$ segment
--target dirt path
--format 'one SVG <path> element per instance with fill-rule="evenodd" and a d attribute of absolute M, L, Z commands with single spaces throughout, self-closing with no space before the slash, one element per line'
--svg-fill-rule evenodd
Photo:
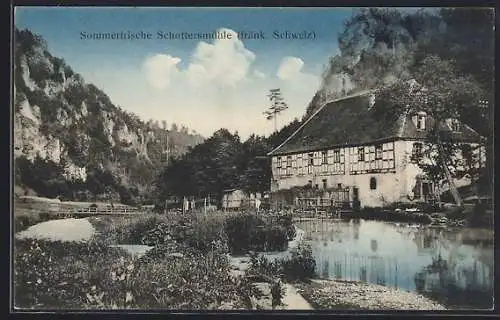
<path fill-rule="evenodd" d="M 302 295 L 298 293 L 296 288 L 293 286 L 289 284 L 285 284 L 285 293 L 283 299 L 284 308 L 282 309 L 291 310 L 313 310 L 313 307 L 306 301 Z"/>
<path fill-rule="evenodd" d="M 284 282 L 284 293 L 282 301 L 284 305 L 277 308 L 283 310 L 313 310 L 312 306 L 309 304 L 293 285 Z M 260 299 L 253 301 L 257 309 L 270 310 L 272 309 L 272 298 L 270 288 L 270 284 L 266 282 L 258 282 L 254 284 L 262 291 L 263 295 Z M 232 259 L 232 267 L 231 274 L 235 277 L 244 276 L 249 264 L 248 260 L 242 259 Z"/>

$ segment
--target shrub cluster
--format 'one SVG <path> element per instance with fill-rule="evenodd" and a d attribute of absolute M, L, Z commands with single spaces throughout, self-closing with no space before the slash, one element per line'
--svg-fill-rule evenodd
<path fill-rule="evenodd" d="M 381 220 L 395 222 L 410 222 L 426 224 L 433 222 L 429 215 L 425 214 L 419 214 L 411 213 L 404 211 L 396 211 L 388 210 L 380 208 L 363 208 L 358 212 L 352 214 L 352 218 L 355 218 L 369 220 Z"/>
<path fill-rule="evenodd" d="M 289 257 L 278 259 L 272 261 L 264 256 L 255 254 L 251 256 L 249 272 L 252 274 L 262 276 L 265 278 L 271 278 L 282 277 L 288 281 L 306 280 L 316 277 L 316 262 L 313 256 L 310 246 L 305 246 L 301 245 L 292 251 Z"/>
<path fill-rule="evenodd" d="M 14 278 L 16 307 L 42 309 L 131 309 L 217 309 L 224 305 L 230 304 L 232 308 L 250 308 L 250 295 L 260 294 L 248 281 L 233 278 L 229 273 L 230 267 L 228 258 L 219 247 L 206 253 L 193 249 L 182 249 L 183 254 L 174 254 L 180 248 L 165 246 L 158 246 L 155 251 L 148 252 L 144 257 L 134 260 L 123 250 L 109 247 L 101 242 L 94 241 L 86 243 L 54 242 L 30 240 L 18 240 L 15 245 L 15 271 Z"/>
<path fill-rule="evenodd" d="M 229 248 L 232 253 L 238 254 L 250 251 L 277 251 L 286 249 L 288 242 L 288 236 L 289 232 L 285 226 L 278 224 L 274 225 L 270 223 L 267 223 L 262 219 L 254 215 L 248 214 L 228 217 L 225 223 L 225 232 L 227 236 Z"/>

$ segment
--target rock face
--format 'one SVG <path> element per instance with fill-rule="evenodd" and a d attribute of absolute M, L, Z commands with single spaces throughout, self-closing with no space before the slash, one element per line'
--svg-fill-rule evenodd
<path fill-rule="evenodd" d="M 144 172 L 145 165 L 151 167 L 151 150 L 161 150 L 161 146 L 156 145 L 167 131 L 143 122 L 135 115 L 127 112 L 113 104 L 105 93 L 93 85 L 85 83 L 84 79 L 76 73 L 61 59 L 51 55 L 43 39 L 27 30 L 15 30 L 15 34 L 14 113 L 14 154 L 16 159 L 23 158 L 32 162 L 36 159 L 53 163 L 62 168 L 64 179 L 86 183 L 92 168 L 105 168 L 117 175 L 125 176 L 126 180 L 134 180 L 133 176 L 145 178 L 140 183 L 147 183 Z M 185 144 L 194 145 L 202 141 L 198 135 Z M 153 167 L 163 165 L 157 161 Z"/>

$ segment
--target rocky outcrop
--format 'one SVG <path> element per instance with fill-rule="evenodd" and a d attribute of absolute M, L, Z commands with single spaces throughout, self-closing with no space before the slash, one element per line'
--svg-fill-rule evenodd
<path fill-rule="evenodd" d="M 143 122 L 135 115 L 113 104 L 109 98 L 103 91 L 91 84 L 87 84 L 81 76 L 73 71 L 62 59 L 52 56 L 42 38 L 26 30 L 15 30 L 15 66 L 14 79 L 15 83 L 14 116 L 14 154 L 16 159 L 22 157 L 32 162 L 36 159 L 52 162 L 63 170 L 65 179 L 69 181 L 86 181 L 91 168 L 111 170 L 118 179 L 134 183 L 133 177 L 141 178 L 142 185 L 154 176 L 154 172 L 145 175 L 144 170 L 155 170 L 155 165 L 159 170 L 163 164 L 160 156 L 151 157 L 151 153 L 161 150 L 163 146 L 155 146 L 165 140 L 159 137 L 169 134 L 166 130 L 152 127 L 150 123 Z M 199 137 L 188 138 L 188 146 L 192 146 L 202 141 Z M 155 158 L 155 164 L 150 158 Z"/>

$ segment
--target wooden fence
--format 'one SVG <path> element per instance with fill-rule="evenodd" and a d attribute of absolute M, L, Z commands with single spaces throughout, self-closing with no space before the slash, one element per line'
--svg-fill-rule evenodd
<path fill-rule="evenodd" d="M 14 206 L 14 211 L 22 211 L 23 213 L 34 214 L 38 214 L 44 212 L 51 215 L 72 216 L 76 216 L 83 215 L 81 216 L 96 215 L 132 215 L 147 212 L 147 210 L 140 209 L 132 207 L 124 207 L 120 206 L 114 207 L 82 207 L 63 204 L 53 204 L 45 206 L 37 205 L 39 204 L 16 203 Z"/>

